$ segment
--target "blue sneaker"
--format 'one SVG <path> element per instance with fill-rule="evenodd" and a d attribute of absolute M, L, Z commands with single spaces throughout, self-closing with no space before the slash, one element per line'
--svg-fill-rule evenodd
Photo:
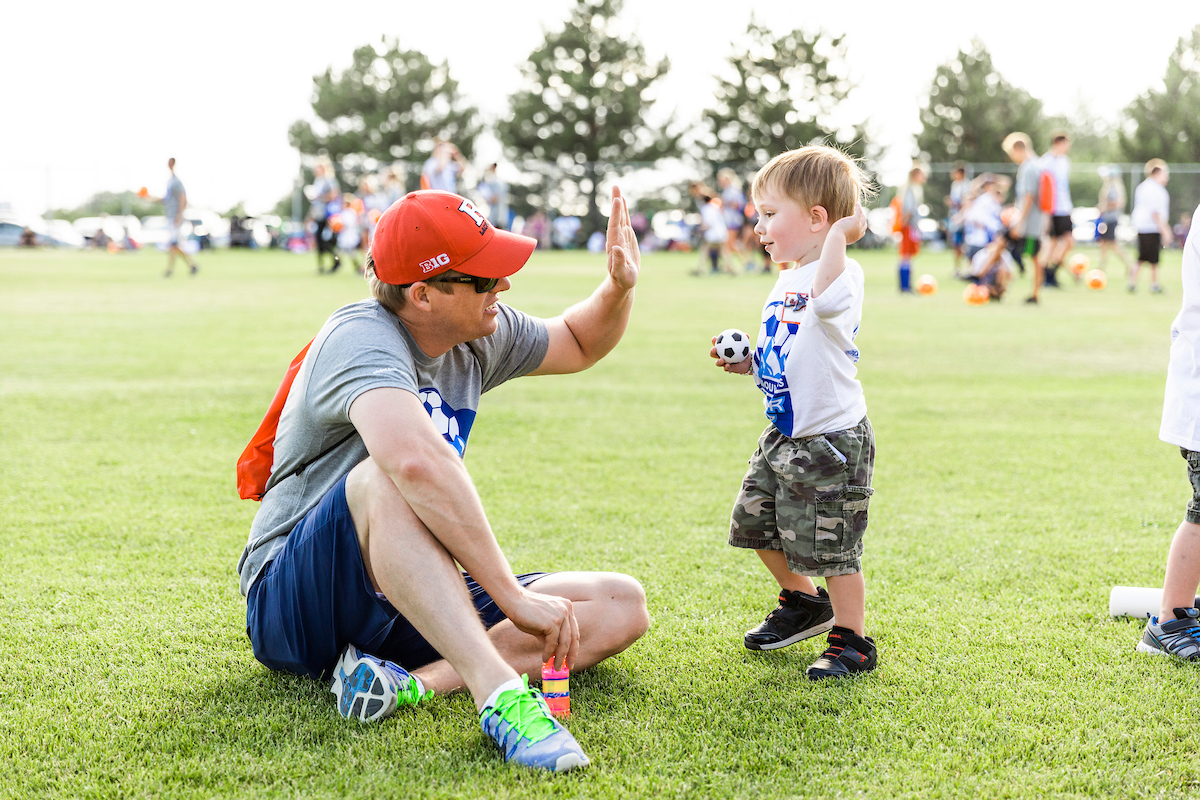
<path fill-rule="evenodd" d="M 331 690 L 337 699 L 337 710 L 341 716 L 367 722 L 379 720 L 389 715 L 400 705 L 413 705 L 432 696 L 434 692 L 424 692 L 419 680 L 398 665 L 364 653 L 352 645 L 347 645 L 341 654 L 335 667 Z"/>
<path fill-rule="evenodd" d="M 1136 650 L 1143 653 L 1174 656 L 1186 661 L 1200 661 L 1200 623 L 1197 618 L 1200 613 L 1196 608 L 1175 608 L 1174 612 L 1176 619 L 1163 621 L 1160 625 L 1158 617 L 1152 617 L 1147 624 L 1142 640 L 1136 645 Z"/>
<path fill-rule="evenodd" d="M 588 766 L 590 761 L 572 735 L 553 717 L 540 691 L 528 688 L 528 675 L 522 675 L 525 689 L 502 691 L 493 706 L 486 707 L 479 713 L 482 730 L 498 744 L 506 762 L 515 762 L 523 766 L 557 772 Z"/>

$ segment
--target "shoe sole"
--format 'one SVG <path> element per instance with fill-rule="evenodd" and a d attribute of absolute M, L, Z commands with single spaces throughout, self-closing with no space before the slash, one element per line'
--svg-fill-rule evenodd
<path fill-rule="evenodd" d="M 1139 641 L 1135 648 L 1136 652 L 1158 656 L 1172 657 L 1181 661 L 1193 663 L 1200 660 L 1200 657 L 1193 659 L 1189 659 L 1176 655 L 1168 650 L 1158 648 L 1143 641 Z"/>
<path fill-rule="evenodd" d="M 558 758 L 555 765 L 554 772 L 564 772 L 580 768 L 586 767 L 590 764 L 590 760 L 585 757 L 575 753 L 568 753 Z"/>
<path fill-rule="evenodd" d="M 335 678 L 331 691 L 335 694 L 338 713 L 348 719 L 352 718 L 362 722 L 373 722 L 388 716 L 395 710 L 397 701 L 395 693 L 388 690 L 387 683 L 378 666 L 369 660 L 355 658 L 348 649 L 341 656 L 334 670 Z"/>
<path fill-rule="evenodd" d="M 832 619 L 802 631 L 777 643 L 758 645 L 744 640 L 744 644 L 747 649 L 758 651 L 768 651 L 786 647 L 829 631 L 834 627 L 836 620 Z"/>

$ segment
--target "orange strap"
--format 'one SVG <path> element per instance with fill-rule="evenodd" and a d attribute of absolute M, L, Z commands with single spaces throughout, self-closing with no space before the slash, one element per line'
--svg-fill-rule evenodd
<path fill-rule="evenodd" d="M 260 425 L 238 460 L 236 472 L 238 494 L 243 499 L 261 500 L 272 472 L 275 440 L 279 419 L 291 387 L 312 342 L 311 340 L 292 361 Z"/>

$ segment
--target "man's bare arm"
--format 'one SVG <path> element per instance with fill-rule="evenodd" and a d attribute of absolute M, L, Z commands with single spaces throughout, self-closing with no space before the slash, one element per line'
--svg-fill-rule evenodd
<path fill-rule="evenodd" d="M 593 294 L 587 299 L 569 308 L 560 316 L 547 321 L 550 340 L 546 356 L 533 375 L 574 373 L 592 366 L 611 351 L 621 339 L 627 326 L 634 300 L 634 290 L 640 270 L 640 253 L 624 200 L 618 188 L 614 187 L 606 241 L 608 274 Z"/>
<path fill-rule="evenodd" d="M 422 523 L 468 573 L 484 588 L 519 629 L 543 639 L 545 647 L 544 657 L 566 658 L 572 664 L 578 649 L 578 627 L 569 601 L 544 595 L 522 588 L 513 577 L 512 570 L 491 529 L 470 476 L 454 448 L 438 433 L 416 394 L 396 388 L 379 388 L 363 393 L 351 405 L 349 416 L 376 465 L 388 476 Z"/>

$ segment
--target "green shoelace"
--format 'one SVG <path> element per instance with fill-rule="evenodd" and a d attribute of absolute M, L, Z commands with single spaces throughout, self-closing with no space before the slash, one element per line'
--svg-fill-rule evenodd
<path fill-rule="evenodd" d="M 513 689 L 501 693 L 494 706 L 481 712 L 481 718 L 492 713 L 497 713 L 522 736 L 532 743 L 537 743 L 552 734 L 556 728 L 553 718 L 540 693 L 528 687 L 528 675 L 521 675 L 525 688 L 521 690 Z"/>

